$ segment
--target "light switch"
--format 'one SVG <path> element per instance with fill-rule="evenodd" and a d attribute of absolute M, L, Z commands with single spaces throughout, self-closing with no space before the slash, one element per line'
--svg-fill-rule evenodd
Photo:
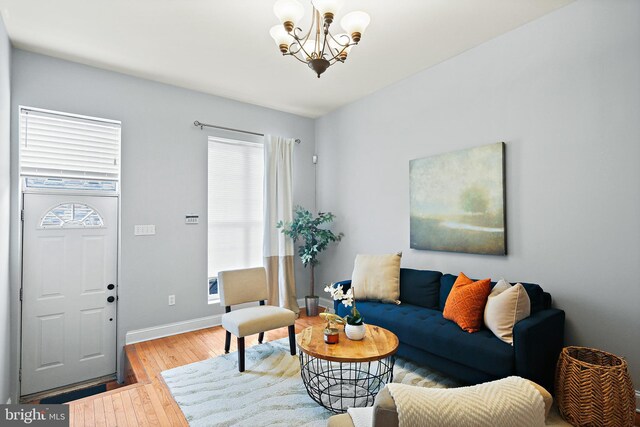
<path fill-rule="evenodd" d="M 187 214 L 185 217 L 185 223 L 188 224 L 198 224 L 199 222 L 199 216 L 194 214 Z"/>
<path fill-rule="evenodd" d="M 155 225 L 135 225 L 134 228 L 134 235 L 138 236 L 151 235 L 155 235 Z"/>

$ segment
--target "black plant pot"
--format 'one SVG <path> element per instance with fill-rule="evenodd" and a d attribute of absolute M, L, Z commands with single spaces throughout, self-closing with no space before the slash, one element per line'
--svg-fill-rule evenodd
<path fill-rule="evenodd" d="M 318 296 L 306 296 L 305 299 L 305 304 L 307 316 L 318 316 L 319 298 Z"/>

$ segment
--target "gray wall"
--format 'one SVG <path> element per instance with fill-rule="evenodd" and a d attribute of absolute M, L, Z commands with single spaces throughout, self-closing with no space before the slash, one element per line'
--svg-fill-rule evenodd
<path fill-rule="evenodd" d="M 118 120 L 122 120 L 122 189 L 121 252 L 118 330 L 121 344 L 127 331 L 223 313 L 219 305 L 208 305 L 206 288 L 207 268 L 207 132 L 193 126 L 195 120 L 236 128 L 300 138 L 303 142 L 295 147 L 294 168 L 294 202 L 313 208 L 315 201 L 315 177 L 311 158 L 315 148 L 314 120 L 107 71 L 20 50 L 13 50 L 12 106 L 13 118 L 12 134 L 13 178 L 17 178 L 17 114 L 19 104 L 36 107 Z M 157 235 L 148 237 L 134 237 L 134 224 L 155 224 Z M 199 226 L 184 225 L 184 215 L 188 213 L 198 213 L 202 219 Z M 304 295 L 306 273 L 298 264 L 300 295 Z M 176 294 L 176 306 L 167 306 L 168 294 Z M 14 193 L 12 202 L 18 204 L 18 195 Z M 19 271 L 16 267 L 16 282 Z"/>
<path fill-rule="evenodd" d="M 12 65 L 12 178 L 17 178 L 17 109 L 19 104 L 123 120 L 122 252 L 119 333 L 121 341 L 126 331 L 220 313 L 219 307 L 208 306 L 202 281 L 206 274 L 206 227 L 183 225 L 184 213 L 196 212 L 206 219 L 206 133 L 190 125 L 194 119 L 303 139 L 296 151 L 294 202 L 314 207 L 314 174 L 310 159 L 316 138 L 319 150 L 318 207 L 338 214 L 335 230 L 347 233 L 343 242 L 323 254 L 318 283 L 350 277 L 355 254 L 404 251 L 403 266 L 538 282 L 554 296 L 555 305 L 567 311 L 567 342 L 602 348 L 629 358 L 636 389 L 640 383 L 640 349 L 636 344 L 640 320 L 637 302 L 640 298 L 640 177 L 640 60 L 638 52 L 640 3 L 633 0 L 610 2 L 581 0 L 315 121 L 312 120 L 14 49 Z M 495 257 L 409 250 L 408 160 L 498 141 L 507 142 L 507 189 L 509 256 Z M 6 116 L 9 44 L 0 27 L 0 206 L 6 198 Z M 12 366 L 17 366 L 19 305 L 12 305 Z M 133 224 L 157 224 L 156 237 L 133 237 Z M 298 296 L 306 295 L 307 272 L 297 266 Z M 20 270 L 13 258 L 11 298 L 17 298 Z M 6 305 L 0 306 L 0 342 L 6 339 Z M 17 224 L 18 193 L 12 192 L 12 224 Z M 18 254 L 18 228 L 12 228 L 11 253 Z M 7 301 L 6 279 L 0 278 L 0 301 Z M 6 355 L 0 354 L 0 378 L 6 378 Z M 167 294 L 176 294 L 176 306 L 167 306 Z M 1 383 L 0 398 L 6 399 L 6 384 Z M 0 207 L 0 225 L 8 209 Z M 17 384 L 16 370 L 12 369 L 12 386 Z"/>
<path fill-rule="evenodd" d="M 10 395 L 10 301 L 9 278 L 9 244 L 10 204 L 10 70 L 11 47 L 1 16 L 0 19 L 0 350 L 0 399 L 0 404 L 6 403 Z"/>
<path fill-rule="evenodd" d="M 536 282 L 553 295 L 554 305 L 567 311 L 567 343 L 596 347 L 627 357 L 636 389 L 640 389 L 640 309 L 640 61 L 640 2 L 633 0 L 616 1 L 580 0 L 561 9 L 319 119 L 316 124 L 318 155 L 318 209 L 333 211 L 339 218 L 336 228 L 347 235 L 336 249 L 328 252 L 320 271 L 321 282 L 350 278 L 355 254 L 403 251 L 402 266 L 456 273 L 463 271 L 471 276 Z M 501 257 L 420 251 L 409 249 L 409 160 L 499 141 L 506 141 L 508 256 Z"/>

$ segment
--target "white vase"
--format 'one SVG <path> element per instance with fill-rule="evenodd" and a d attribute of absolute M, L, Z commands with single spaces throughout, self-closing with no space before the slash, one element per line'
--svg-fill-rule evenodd
<path fill-rule="evenodd" d="M 347 337 L 352 340 L 362 340 L 366 333 L 366 329 L 364 324 L 355 325 L 345 324 L 345 333 Z"/>

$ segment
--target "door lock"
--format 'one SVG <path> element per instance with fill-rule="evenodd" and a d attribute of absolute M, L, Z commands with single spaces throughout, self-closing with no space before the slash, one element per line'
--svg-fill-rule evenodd
<path fill-rule="evenodd" d="M 113 290 L 115 286 L 113 285 L 115 284 L 108 284 L 107 289 L 109 290 Z"/>
<path fill-rule="evenodd" d="M 110 296 L 107 298 L 107 302 L 111 303 L 115 301 L 115 297 L 114 296 Z"/>

